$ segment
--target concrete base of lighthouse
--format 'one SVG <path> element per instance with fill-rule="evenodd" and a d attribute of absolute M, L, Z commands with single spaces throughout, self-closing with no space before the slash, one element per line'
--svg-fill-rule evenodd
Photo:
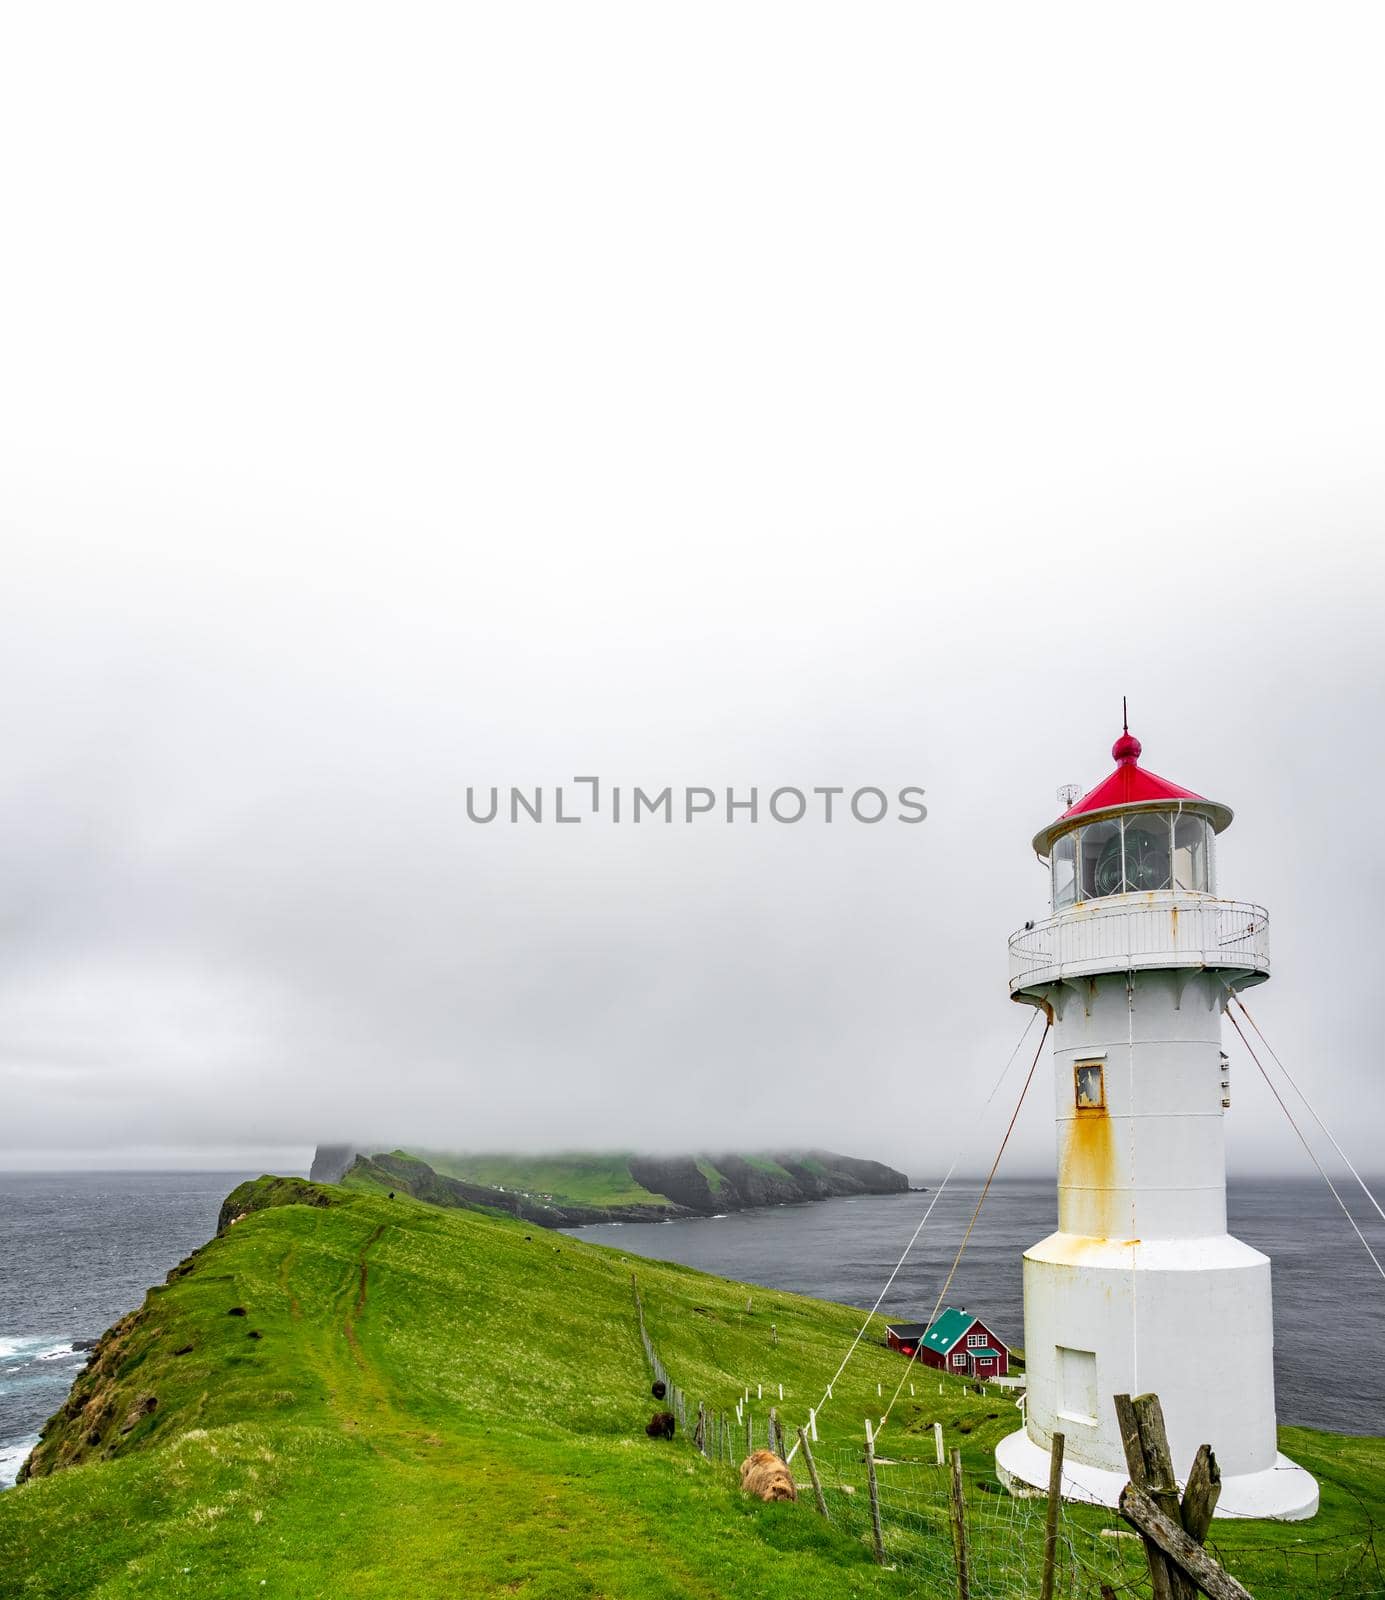
<path fill-rule="evenodd" d="M 1254 1518 L 1291 1521 L 1310 1519 L 1318 1511 L 1319 1491 L 1313 1476 L 1279 1453 L 1273 1465 L 1261 1471 L 1224 1477 L 1215 1516 L 1229 1518 Z M 1022 1496 L 1047 1493 L 1050 1468 L 1050 1453 L 1021 1430 L 1004 1438 L 997 1447 L 995 1459 L 998 1478 L 1010 1492 Z M 1115 1508 L 1129 1476 L 1064 1459 L 1063 1474 L 1063 1499 Z"/>
<path fill-rule="evenodd" d="M 1217 1517 L 1262 1517 L 1275 1522 L 1302 1522 L 1318 1514 L 1318 1484 L 1311 1474 L 1277 1453 L 1273 1467 L 1222 1478 L 1222 1496 L 1217 1503 Z M 1048 1494 L 1049 1454 L 1021 1429 L 995 1445 L 995 1473 L 1013 1495 Z M 1116 1506 L 1130 1476 L 1124 1472 L 1109 1472 L 1064 1458 L 1064 1499 L 1090 1506 Z"/>
<path fill-rule="evenodd" d="M 1186 1473 L 1201 1442 L 1211 1443 L 1222 1471 L 1222 1490 L 1217 1516 L 1298 1520 L 1313 1516 L 1319 1505 L 1314 1478 L 1276 1451 L 1273 1394 L 1270 1265 L 1264 1256 L 1230 1235 L 1153 1241 L 1101 1239 L 1057 1232 L 1029 1249 L 1024 1260 L 1027 1378 L 1026 1429 L 1002 1441 L 996 1456 L 998 1476 L 1018 1492 L 1048 1488 L 1050 1438 L 1060 1430 L 1065 1436 L 1064 1497 L 1114 1507 L 1126 1480 L 1123 1448 L 1110 1396 L 1151 1391 L 1161 1397 L 1176 1472 Z"/>

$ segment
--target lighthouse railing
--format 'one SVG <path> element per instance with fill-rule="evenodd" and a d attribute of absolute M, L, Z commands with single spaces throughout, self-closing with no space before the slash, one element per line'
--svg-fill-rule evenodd
<path fill-rule="evenodd" d="M 1172 894 L 1155 896 L 1115 896 L 1081 903 L 1014 933 L 1009 942 L 1011 991 L 1038 982 L 1107 971 L 1165 967 L 1195 967 L 1269 972 L 1268 915 L 1264 908 L 1250 903 Z"/>

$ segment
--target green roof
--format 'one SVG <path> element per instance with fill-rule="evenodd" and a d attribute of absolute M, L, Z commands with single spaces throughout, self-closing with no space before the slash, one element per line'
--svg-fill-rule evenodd
<path fill-rule="evenodd" d="M 944 1309 L 937 1319 L 932 1323 L 920 1343 L 940 1353 L 948 1353 L 977 1320 L 975 1316 L 960 1309 L 948 1307 Z"/>

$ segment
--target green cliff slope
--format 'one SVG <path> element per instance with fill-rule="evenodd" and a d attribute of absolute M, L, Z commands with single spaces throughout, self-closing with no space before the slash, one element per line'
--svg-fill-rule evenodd
<path fill-rule="evenodd" d="M 346 1146 L 323 1147 L 314 1154 L 313 1173 L 319 1179 L 387 1192 L 393 1188 L 442 1206 L 479 1207 L 551 1227 L 578 1226 L 601 1221 L 646 1221 L 690 1215 L 711 1215 L 761 1206 L 798 1203 L 854 1194 L 907 1194 L 908 1177 L 881 1163 L 821 1150 L 763 1155 L 643 1156 L 626 1153 L 575 1152 L 550 1155 L 446 1152 L 398 1149 L 367 1154 Z"/>
<path fill-rule="evenodd" d="M 784 1385 L 783 1413 L 801 1421 L 856 1330 L 859 1312 L 646 1262 L 517 1223 L 362 1191 L 262 1180 L 228 1200 L 226 1228 L 108 1335 L 36 1452 L 29 1481 L 0 1496 L 0 1589 L 25 1597 L 224 1596 L 457 1597 L 819 1597 L 918 1594 L 917 1574 L 876 1568 L 859 1533 L 822 1525 L 808 1504 L 764 1506 L 743 1501 L 724 1469 L 642 1431 L 653 1404 L 635 1323 L 630 1272 L 637 1266 L 650 1331 L 687 1391 L 729 1408 L 744 1384 Z M 928 1382 L 892 1425 L 892 1450 L 922 1450 L 935 1416 L 965 1451 L 971 1495 L 985 1495 L 993 1444 L 1018 1413 L 949 1382 L 943 1397 Z M 1285 1447 L 1327 1478 L 1316 1539 L 1385 1512 L 1381 1441 L 1340 1441 L 1294 1432 Z M 899 1377 L 899 1357 L 865 1343 L 823 1420 L 823 1452 L 858 1441 L 862 1418 L 879 1408 L 875 1385 Z M 1251 1554 L 1236 1571 L 1271 1594 L 1273 1570 Z M 1305 1529 L 1256 1529 L 1253 1546 L 1302 1538 Z M 1218 1532 L 1232 1565 L 1246 1529 Z"/>

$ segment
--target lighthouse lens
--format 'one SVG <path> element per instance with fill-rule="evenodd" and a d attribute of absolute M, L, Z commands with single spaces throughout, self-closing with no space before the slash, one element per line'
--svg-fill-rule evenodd
<path fill-rule="evenodd" d="M 1165 817 L 1142 817 L 1126 821 L 1124 833 L 1125 873 L 1127 891 L 1134 892 L 1162 890 L 1170 888 L 1169 820 Z"/>
<path fill-rule="evenodd" d="M 1122 878 L 1121 840 L 1118 830 L 1106 843 L 1096 861 L 1094 880 L 1095 893 L 1099 898 L 1122 892 Z"/>
<path fill-rule="evenodd" d="M 1080 890 L 1079 898 L 1084 900 L 1120 893 L 1122 882 L 1120 824 L 1116 818 L 1089 825 L 1081 830 L 1078 846 Z"/>

